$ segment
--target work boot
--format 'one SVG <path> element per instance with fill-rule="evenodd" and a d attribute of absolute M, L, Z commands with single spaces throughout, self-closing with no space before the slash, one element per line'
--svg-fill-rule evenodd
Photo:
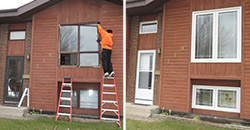
<path fill-rule="evenodd" d="M 109 76 L 109 73 L 107 71 L 104 75 L 105 78 Z"/>
<path fill-rule="evenodd" d="M 113 70 L 109 75 L 109 77 L 114 77 L 115 74 Z"/>

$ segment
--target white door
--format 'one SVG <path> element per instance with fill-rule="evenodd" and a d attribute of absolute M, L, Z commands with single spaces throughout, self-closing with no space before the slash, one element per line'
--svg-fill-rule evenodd
<path fill-rule="evenodd" d="M 155 62 L 155 50 L 144 50 L 142 51 L 138 51 L 137 71 L 136 80 L 135 100 L 135 103 L 139 104 L 152 105 L 153 105 L 153 99 L 154 81 Z"/>

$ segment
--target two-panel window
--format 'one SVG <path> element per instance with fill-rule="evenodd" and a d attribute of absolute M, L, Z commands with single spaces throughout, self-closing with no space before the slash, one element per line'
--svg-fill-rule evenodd
<path fill-rule="evenodd" d="M 98 36 L 97 27 L 93 25 L 64 25 L 60 27 L 60 65 L 73 66 L 82 66 L 86 67 L 93 66 L 99 66 L 99 49 L 97 41 Z"/>
<path fill-rule="evenodd" d="M 220 9 L 215 10 L 201 11 L 193 12 L 192 33 L 192 43 L 191 62 L 241 62 L 241 7 L 236 7 L 232 8 Z"/>

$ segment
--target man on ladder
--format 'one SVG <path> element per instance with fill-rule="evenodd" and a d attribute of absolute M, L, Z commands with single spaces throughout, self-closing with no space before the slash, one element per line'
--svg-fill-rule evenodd
<path fill-rule="evenodd" d="M 100 34 L 102 39 L 101 42 L 101 46 L 103 51 L 102 52 L 102 63 L 104 71 L 104 77 L 113 77 L 115 74 L 113 70 L 112 64 L 111 62 L 111 58 L 113 42 L 113 36 L 112 31 L 113 30 L 109 29 L 107 31 L 103 29 L 101 25 L 100 26 L 100 22 L 97 22 L 98 26 L 98 30 Z"/>

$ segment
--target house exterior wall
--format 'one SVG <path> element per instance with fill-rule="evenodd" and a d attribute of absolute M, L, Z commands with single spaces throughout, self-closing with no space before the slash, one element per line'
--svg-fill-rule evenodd
<path fill-rule="evenodd" d="M 249 12 L 250 1 L 234 0 L 210 0 L 206 1 L 194 0 L 171 0 L 164 3 L 163 16 L 163 38 L 162 46 L 160 86 L 159 106 L 163 107 L 167 110 L 182 112 L 202 114 L 228 117 L 250 119 L 249 108 L 249 94 L 250 88 L 248 79 L 249 79 L 248 65 L 249 59 L 248 49 L 249 40 L 247 36 L 249 32 L 248 22 L 249 20 L 248 12 Z M 196 11 L 234 7 L 238 6 L 242 6 L 242 49 L 241 56 L 242 58 L 241 63 L 190 63 L 191 55 L 191 43 L 192 21 L 192 11 Z M 218 112 L 210 110 L 192 109 L 192 86 L 193 84 L 203 85 L 201 84 L 223 86 L 232 86 L 241 88 L 241 109 L 240 113 Z"/>
<path fill-rule="evenodd" d="M 4 96 L 6 71 L 7 57 L 8 56 L 25 56 L 29 54 L 30 54 L 31 36 L 31 29 L 32 27 L 31 22 L 28 22 L 26 23 L 5 24 L 1 24 L 1 38 L 0 36 L 1 42 L 1 47 L 0 49 L 1 53 L 0 58 L 1 56 L 1 62 L 0 66 L 1 70 L 0 89 L 0 104 L 3 105 L 4 103 Z M 12 30 L 25 30 L 26 34 L 25 40 L 21 40 L 13 41 L 9 40 L 9 32 Z M 24 58 L 24 74 L 29 74 L 30 63 L 28 59 Z M 24 79 L 23 82 L 23 88 L 24 90 L 26 86 L 29 86 L 29 79 Z M 25 106 L 26 106 L 26 101 L 25 99 L 22 105 Z"/>
<path fill-rule="evenodd" d="M 122 113 L 123 104 L 122 100 L 123 94 L 122 92 L 123 88 L 122 77 L 123 67 L 122 52 L 123 35 L 122 27 L 123 29 L 122 18 L 122 6 L 101 0 L 65 0 L 38 13 L 33 16 L 32 51 L 31 61 L 32 65 L 31 72 L 31 82 L 30 80 L 31 88 L 31 107 L 33 107 L 37 110 L 42 109 L 45 111 L 50 111 L 55 112 L 57 107 L 58 97 L 58 86 L 61 82 L 64 76 L 72 76 L 73 81 L 73 89 L 77 89 L 80 87 L 86 87 L 90 86 L 85 84 L 95 84 L 99 86 L 99 93 L 102 77 L 102 69 L 101 64 L 97 67 L 65 67 L 59 65 L 59 25 L 93 23 L 100 21 L 104 29 L 112 28 L 114 35 L 114 43 L 112 55 L 112 61 L 114 70 L 116 74 L 116 79 L 118 95 L 118 100 L 120 108 L 120 113 Z M 78 113 L 81 114 L 87 113 L 75 109 L 72 110 Z M 99 111 L 94 110 L 88 112 L 99 115 Z M 74 85 L 81 83 L 85 85 L 81 85 Z"/>
<path fill-rule="evenodd" d="M 1 24 L 0 27 L 0 62 L 1 60 L 0 65 L 0 104 L 1 106 L 4 102 L 4 95 L 5 81 L 6 65 L 7 49 L 8 32 L 8 24 Z"/>
<path fill-rule="evenodd" d="M 162 32 L 161 34 L 162 28 L 162 13 L 156 13 L 158 14 L 139 16 L 131 16 L 132 18 L 127 30 L 130 30 L 130 39 L 127 43 L 129 47 L 129 56 L 128 65 L 127 67 L 129 71 L 128 70 L 127 87 L 127 102 L 132 102 L 133 104 L 135 97 L 136 76 L 137 68 L 137 62 L 138 50 L 155 50 L 161 46 L 161 38 Z M 147 34 L 139 34 L 140 26 L 140 22 L 153 21 L 157 19 L 158 25 L 157 33 Z M 158 105 L 159 93 L 159 75 L 155 75 L 154 84 L 154 92 L 153 103 L 154 105 Z M 157 53 L 156 56 L 155 67 L 155 71 L 159 71 L 160 69 L 160 54 Z"/>

